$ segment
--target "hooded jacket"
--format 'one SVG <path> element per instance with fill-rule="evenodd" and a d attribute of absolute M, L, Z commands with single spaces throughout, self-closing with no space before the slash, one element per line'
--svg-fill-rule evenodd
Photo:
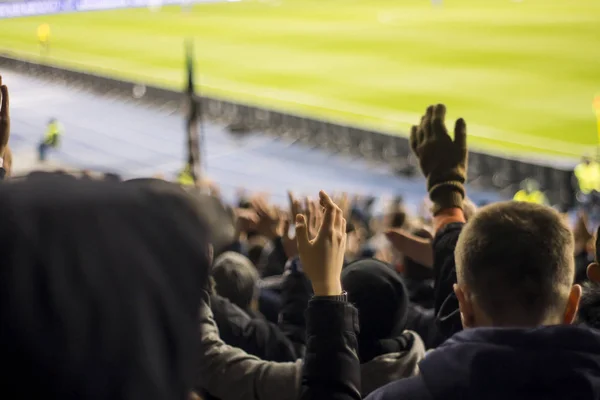
<path fill-rule="evenodd" d="M 600 333 L 591 329 L 574 326 L 550 326 L 533 329 L 516 329 L 482 328 L 464 330 L 448 340 L 437 349 L 428 354 L 420 364 L 421 375 L 392 383 L 374 392 L 368 399 L 375 400 L 409 399 L 414 400 L 494 400 L 514 399 L 533 400 L 587 400 L 600 399 Z"/>
<path fill-rule="evenodd" d="M 417 373 L 417 365 L 424 355 L 424 345 L 421 339 L 415 332 L 405 332 L 409 303 L 408 292 L 401 278 L 389 265 L 374 259 L 363 259 L 348 264 L 341 274 L 342 285 L 348 293 L 348 300 L 359 310 L 359 323 L 360 329 L 357 337 L 361 367 L 361 392 L 365 395 L 387 383 L 399 379 L 412 376 Z"/>
<path fill-rule="evenodd" d="M 200 307 L 200 350 L 197 359 L 197 388 L 205 390 L 214 397 L 223 400 L 296 400 L 300 394 L 302 366 L 302 359 L 295 362 L 274 362 L 262 360 L 238 348 L 227 345 L 219 336 L 219 330 L 213 316 L 208 298 Z M 412 346 L 405 351 L 381 355 L 362 365 L 361 370 L 362 392 L 365 396 L 373 390 L 395 380 L 411 376 L 417 373 L 417 364 L 423 358 L 424 346 L 419 336 L 412 332 L 405 332 L 404 335 L 410 337 L 413 342 Z"/>
<path fill-rule="evenodd" d="M 194 380 L 194 357 L 189 353 L 197 347 L 196 320 L 201 289 L 208 277 L 208 234 L 185 197 L 175 191 L 156 193 L 146 188 L 106 182 L 76 180 L 49 175 L 1 186 L 0 193 L 0 255 L 0 356 L 7 366 L 0 379 L 4 394 L 11 398 L 41 398 L 91 400 L 186 399 Z"/>

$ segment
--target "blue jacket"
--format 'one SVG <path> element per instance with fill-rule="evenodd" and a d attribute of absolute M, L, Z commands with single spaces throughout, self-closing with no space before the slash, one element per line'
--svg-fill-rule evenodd
<path fill-rule="evenodd" d="M 420 364 L 421 375 L 389 384 L 371 394 L 367 400 L 489 400 L 539 400 L 584 400 L 600 399 L 600 332 L 586 328 L 575 326 L 550 326 L 533 329 L 512 329 L 482 328 L 465 330 L 456 334 L 435 350 L 428 354 Z"/>

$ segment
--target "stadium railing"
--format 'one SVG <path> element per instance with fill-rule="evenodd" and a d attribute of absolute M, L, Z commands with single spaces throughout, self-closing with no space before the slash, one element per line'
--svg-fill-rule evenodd
<path fill-rule="evenodd" d="M 354 127 L 276 110 L 270 110 L 223 99 L 203 97 L 201 101 L 203 116 L 211 120 L 229 126 L 237 135 L 247 131 L 261 131 L 277 137 L 309 146 L 364 159 L 371 162 L 388 166 L 398 174 L 410 177 L 418 172 L 416 161 L 412 153 L 406 136 Z M 536 179 L 552 203 L 566 210 L 574 205 L 575 195 L 572 185 L 572 169 L 540 164 L 526 159 L 512 159 L 504 156 L 471 151 L 469 161 L 469 185 L 482 189 L 498 191 L 509 199 L 518 190 L 521 182 L 527 178 Z M 138 82 L 131 82 L 95 75 L 88 72 L 78 71 L 32 62 L 7 55 L 0 55 L 0 66 L 31 75 L 73 82 L 99 94 L 121 95 L 131 100 L 134 87 L 139 86 Z M 144 96 L 135 100 L 174 110 L 184 106 L 183 92 L 147 85 Z"/>

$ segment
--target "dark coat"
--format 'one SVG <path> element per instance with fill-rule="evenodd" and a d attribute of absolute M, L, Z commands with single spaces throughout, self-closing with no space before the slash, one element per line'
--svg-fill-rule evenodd
<path fill-rule="evenodd" d="M 428 355 L 420 364 L 421 375 L 413 378 L 392 383 L 373 393 L 367 400 L 393 400 L 400 399 L 423 400 L 499 400 L 509 399 L 521 400 L 587 400 L 600 399 L 600 333 L 591 329 L 574 326 L 551 326 L 532 329 L 479 328 L 461 331 Z"/>
<path fill-rule="evenodd" d="M 294 345 L 276 325 L 262 318 L 252 318 L 247 313 L 224 298 L 214 294 L 210 300 L 213 313 L 220 335 L 224 342 L 232 346 L 241 348 L 248 353 L 269 361 L 295 361 L 298 357 Z"/>

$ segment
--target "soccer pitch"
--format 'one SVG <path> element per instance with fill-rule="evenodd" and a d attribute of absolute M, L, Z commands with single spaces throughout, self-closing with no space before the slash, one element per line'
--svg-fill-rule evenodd
<path fill-rule="evenodd" d="M 183 39 L 195 37 L 197 62 L 203 93 L 272 108 L 405 134 L 428 104 L 442 102 L 448 105 L 450 118 L 464 117 L 469 125 L 470 143 L 476 148 L 514 153 L 535 153 L 551 156 L 575 157 L 594 151 L 598 138 L 592 100 L 600 91 L 600 0 L 445 0 L 442 7 L 433 7 L 428 0 L 250 0 L 196 5 L 191 13 L 183 14 L 180 7 L 167 7 L 156 13 L 144 8 L 0 20 L 0 50 L 29 58 L 39 59 L 36 29 L 41 22 L 51 24 L 51 53 L 46 62 L 169 87 L 184 87 Z"/>

